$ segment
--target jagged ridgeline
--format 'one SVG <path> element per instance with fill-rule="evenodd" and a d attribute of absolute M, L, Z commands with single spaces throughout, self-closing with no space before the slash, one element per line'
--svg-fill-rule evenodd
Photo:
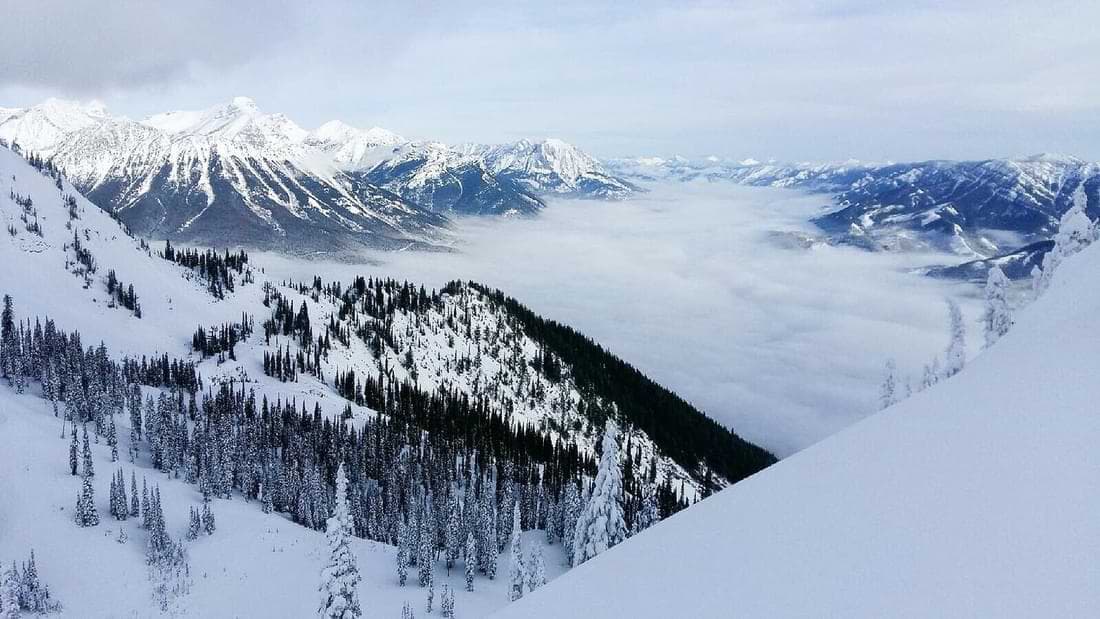
<path fill-rule="evenodd" d="M 466 286 L 481 293 L 521 322 L 527 334 L 552 355 L 542 369 L 549 375 L 560 374 L 560 363 L 570 366 L 574 380 L 581 393 L 598 401 L 613 403 L 622 418 L 648 435 L 659 449 L 690 472 L 705 479 L 709 471 L 735 483 L 775 462 L 776 458 L 765 450 L 745 440 L 704 414 L 679 396 L 654 381 L 586 336 L 566 325 L 540 317 L 515 299 L 507 296 L 502 292 L 474 282 L 451 282 L 443 292 L 456 293 Z M 592 421 L 598 426 L 603 423 L 600 407 L 592 407 Z"/>

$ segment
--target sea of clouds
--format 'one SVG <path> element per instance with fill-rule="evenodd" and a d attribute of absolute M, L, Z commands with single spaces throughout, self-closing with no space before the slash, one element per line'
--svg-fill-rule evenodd
<path fill-rule="evenodd" d="M 640 197 L 620 202 L 553 200 L 539 217 L 506 219 L 474 218 L 458 221 L 455 253 L 397 252 L 365 256 L 365 264 L 299 262 L 271 255 L 262 256 L 269 274 L 304 279 L 316 274 L 345 280 L 356 274 L 389 276 L 437 287 L 452 279 L 471 279 L 502 289 L 542 315 L 577 328 L 748 439 L 785 457 L 875 412 L 886 359 L 894 359 L 902 372 L 919 381 L 923 366 L 947 346 L 947 296 L 958 300 L 970 322 L 971 342 L 978 343 L 980 304 L 975 286 L 937 281 L 911 272 L 914 267 L 957 260 L 943 255 L 876 253 L 812 241 L 818 233 L 807 220 L 827 205 L 829 198 L 770 188 L 749 188 L 717 183 L 653 185 Z"/>

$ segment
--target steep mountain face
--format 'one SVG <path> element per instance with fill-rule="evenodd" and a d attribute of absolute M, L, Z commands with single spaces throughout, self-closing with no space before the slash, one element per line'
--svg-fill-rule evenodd
<path fill-rule="evenodd" d="M 316 150 L 303 144 L 308 134 L 283 115 L 261 113 L 249 99 L 239 97 L 229 104 L 204 111 L 160 114 L 140 123 L 54 102 L 34 108 L 0 126 L 7 141 L 49 157 L 81 191 L 142 235 L 206 244 L 237 245 L 294 252 L 337 252 L 363 246 L 393 248 L 433 246 L 445 241 L 446 220 L 391 193 L 344 174 Z"/>
<path fill-rule="evenodd" d="M 1100 432 L 1095 402 L 1100 393 L 1093 375 L 1100 356 L 1093 336 L 1100 322 L 1100 289 L 1095 284 L 1100 248 L 1095 244 L 1060 265 L 1049 291 L 1018 313 L 1012 329 L 955 376 L 789 458 L 622 543 L 505 608 L 497 617 L 533 619 L 557 617 L 975 617 L 1096 616 L 1100 611 L 1094 567 L 1100 547 L 1100 460 L 1094 455 Z"/>
<path fill-rule="evenodd" d="M 521 140 L 515 143 L 491 146 L 469 145 L 463 147 L 463 151 L 481 159 L 489 171 L 499 177 L 509 179 L 537 194 L 555 194 L 573 197 L 617 199 L 626 197 L 637 190 L 635 186 L 613 175 L 597 160 L 564 141 L 556 139 L 547 139 L 540 142 Z"/>
<path fill-rule="evenodd" d="M 434 212 L 470 215 L 528 215 L 536 213 L 545 206 L 542 200 L 511 179 L 490 173 L 477 157 L 461 154 L 439 143 L 414 143 L 387 149 L 386 157 L 368 169 L 353 174 L 373 184 L 387 189 Z"/>
<path fill-rule="evenodd" d="M 29 109 L 0 109 L 0 140 L 53 160 L 94 202 L 115 213 L 139 234 L 193 243 L 235 245 L 304 253 L 353 251 L 362 246 L 391 249 L 447 246 L 447 215 L 530 215 L 545 207 L 540 195 L 621 199 L 635 188 L 607 173 L 596 160 L 560 140 L 526 141 L 500 147 L 452 148 L 436 142 L 410 142 L 395 133 L 376 127 L 365 131 L 334 120 L 308 132 L 283 115 L 262 113 L 251 100 L 240 96 L 227 104 L 202 111 L 167 112 L 138 122 L 108 115 L 102 106 L 51 100 Z"/>
<path fill-rule="evenodd" d="M 649 158 L 612 161 L 609 166 L 621 174 L 645 180 L 723 180 L 754 186 L 794 187 L 833 195 L 834 208 L 814 221 L 836 241 L 873 249 L 903 250 L 930 247 L 948 250 L 966 258 L 985 259 L 1050 237 L 1060 216 L 1069 208 L 1073 191 L 1082 183 L 1089 198 L 1090 215 L 1100 215 L 1100 167 L 1071 157 L 1041 155 L 1020 160 L 940 161 L 879 165 L 853 163 L 818 165 L 785 165 L 750 161 L 732 162 L 715 159 L 699 161 Z"/>

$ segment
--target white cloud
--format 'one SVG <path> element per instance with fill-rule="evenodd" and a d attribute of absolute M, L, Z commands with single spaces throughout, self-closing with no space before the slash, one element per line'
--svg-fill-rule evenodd
<path fill-rule="evenodd" d="M 320 271 L 327 278 L 372 274 L 405 278 L 437 287 L 452 279 L 472 279 L 500 288 L 541 314 L 576 327 L 746 437 L 786 455 L 844 427 L 874 411 L 883 363 L 894 356 L 901 368 L 914 374 L 947 344 L 944 295 L 958 296 L 971 289 L 905 273 L 906 268 L 945 257 L 875 254 L 849 248 L 821 246 L 810 249 L 781 248 L 772 234 L 775 230 L 813 232 L 805 222 L 826 200 L 779 190 L 716 185 L 658 187 L 642 198 L 624 202 L 553 202 L 540 218 L 511 220 L 473 219 L 461 223 L 462 250 L 455 254 L 408 253 L 373 255 L 380 265 L 303 265 L 267 255 L 268 272 L 306 277 Z M 962 299 L 972 318 L 978 314 L 973 300 Z"/>
<path fill-rule="evenodd" d="M 1100 83 L 1095 31 L 1100 4 L 1063 0 L 1040 3 L 966 2 L 831 2 L 735 3 L 727 2 L 389 3 L 319 2 L 256 6 L 249 2 L 105 3 L 44 1 L 16 3 L 2 12 L 12 27 L 0 44 L 0 105 L 33 103 L 32 96 L 61 95 L 102 98 L 112 107 L 136 117 L 169 109 L 204 107 L 240 94 L 252 95 L 266 109 L 284 112 L 310 126 L 337 117 L 359 125 L 384 125 L 408 136 L 456 141 L 496 141 L 554 134 L 603 155 L 658 154 L 753 156 L 758 158 L 891 160 L 980 157 L 1063 151 L 1100 159 Z"/>

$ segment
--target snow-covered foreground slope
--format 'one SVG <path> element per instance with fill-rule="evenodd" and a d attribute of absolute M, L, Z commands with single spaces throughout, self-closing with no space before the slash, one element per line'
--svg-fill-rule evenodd
<path fill-rule="evenodd" d="M 614 548 L 499 613 L 501 617 L 1091 617 L 1100 615 L 1100 431 L 1095 373 L 1100 357 L 1095 335 L 1100 317 L 1100 292 L 1094 277 L 1100 265 L 1100 246 L 1094 246 L 1063 264 L 1048 292 L 1018 315 L 1016 327 L 960 374 L 762 472 Z"/>

